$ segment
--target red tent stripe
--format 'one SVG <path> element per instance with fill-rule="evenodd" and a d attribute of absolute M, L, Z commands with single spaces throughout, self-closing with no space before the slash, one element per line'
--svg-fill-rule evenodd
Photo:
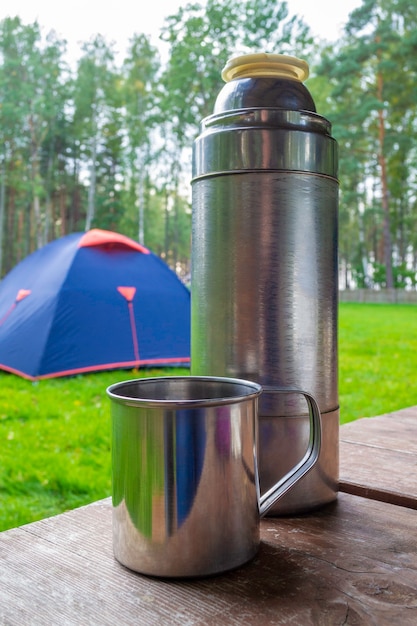
<path fill-rule="evenodd" d="M 0 325 L 2 325 L 16 307 L 16 300 L 7 311 L 4 316 L 0 319 Z"/>
<path fill-rule="evenodd" d="M 128 304 L 130 320 L 132 336 L 132 340 L 133 342 L 135 359 L 139 362 L 139 352 L 137 334 L 136 326 L 133 307 L 133 303 L 129 302 Z"/>
<path fill-rule="evenodd" d="M 30 295 L 31 291 L 26 289 L 20 289 L 17 294 L 15 301 L 11 306 L 6 312 L 4 316 L 0 319 L 0 325 L 2 325 L 16 307 L 18 302 L 22 300 L 29 295 Z"/>
<path fill-rule="evenodd" d="M 172 358 L 165 358 L 147 359 L 140 361 L 125 361 L 108 363 L 64 370 L 37 376 L 32 376 L 18 369 L 0 363 L 1 368 L 5 371 L 18 375 L 28 380 L 33 381 L 60 377 L 112 369 L 116 370 L 130 368 L 134 369 L 143 366 L 164 366 L 168 364 L 175 365 L 177 364 L 187 366 L 190 364 L 190 357 L 174 357 Z"/>
<path fill-rule="evenodd" d="M 115 232 L 98 229 L 91 229 L 82 236 L 78 244 L 78 247 L 103 246 L 109 247 L 117 245 L 127 247 L 138 251 L 144 254 L 150 254 L 150 252 L 147 248 L 130 238 Z"/>

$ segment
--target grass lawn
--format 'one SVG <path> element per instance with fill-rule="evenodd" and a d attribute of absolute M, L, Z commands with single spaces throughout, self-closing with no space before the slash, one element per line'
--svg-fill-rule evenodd
<path fill-rule="evenodd" d="M 0 531 L 70 509 L 110 495 L 111 481 L 110 452 L 110 404 L 105 394 L 106 387 L 114 382 L 138 376 L 188 373 L 187 369 L 154 370 L 106 372 L 62 379 L 46 380 L 34 383 L 0 372 Z M 394 305 L 341 303 L 340 307 L 339 324 L 339 386 L 342 422 L 379 414 L 417 404 L 417 307 L 412 305 Z"/>
<path fill-rule="evenodd" d="M 365 417 L 375 416 L 417 404 L 417 307 L 413 305 L 398 305 L 341 303 L 339 310 L 339 391 L 342 423 Z"/>
<path fill-rule="evenodd" d="M 46 380 L 33 383 L 13 375 L 0 372 L 0 439 L 2 443 L 0 457 L 0 531 L 61 512 L 110 495 L 111 484 L 110 433 L 110 403 L 104 391 L 111 383 L 134 377 L 165 375 L 165 370 L 142 370 L 141 372 L 120 371 Z M 169 374 L 188 373 L 188 369 L 170 369 Z"/>

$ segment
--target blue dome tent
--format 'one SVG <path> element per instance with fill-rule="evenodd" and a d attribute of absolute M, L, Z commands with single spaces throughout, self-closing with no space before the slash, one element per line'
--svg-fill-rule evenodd
<path fill-rule="evenodd" d="M 75 233 L 53 241 L 24 259 L 0 282 L 0 368 L 32 380 L 110 369 L 133 368 L 148 366 L 190 365 L 190 293 L 171 269 L 152 252 L 128 237 L 109 231 L 94 229 L 84 233 Z"/>

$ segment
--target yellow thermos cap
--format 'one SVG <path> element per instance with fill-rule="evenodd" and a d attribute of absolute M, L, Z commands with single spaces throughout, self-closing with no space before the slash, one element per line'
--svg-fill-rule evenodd
<path fill-rule="evenodd" d="M 228 60 L 221 74 L 222 78 L 225 82 L 241 78 L 264 77 L 274 77 L 292 79 L 302 82 L 308 78 L 309 72 L 309 67 L 307 62 L 298 58 L 286 55 L 266 53 L 257 53 L 233 57 Z"/>

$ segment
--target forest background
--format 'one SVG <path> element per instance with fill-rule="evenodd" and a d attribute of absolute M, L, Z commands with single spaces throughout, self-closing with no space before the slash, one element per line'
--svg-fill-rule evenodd
<path fill-rule="evenodd" d="M 65 59 L 65 42 L 52 32 L 44 37 L 40 23 L 24 24 L 18 16 L 0 21 L 0 278 L 31 252 L 57 237 L 95 227 L 115 230 L 140 241 L 164 259 L 183 278 L 189 273 L 191 216 L 191 149 L 202 119 L 212 113 L 216 97 L 222 86 L 221 71 L 230 56 L 251 52 L 277 52 L 305 58 L 310 64 L 310 77 L 306 84 L 316 103 L 317 111 L 332 122 L 333 134 L 339 145 L 340 215 L 339 258 L 341 287 L 416 287 L 417 255 L 417 0 L 366 0 L 350 14 L 342 35 L 336 42 L 316 42 L 308 25 L 296 15 L 290 15 L 287 3 L 274 0 L 209 0 L 203 5 L 191 2 L 166 19 L 160 33 L 167 54 L 164 59 L 146 34 L 134 33 L 124 58 L 117 57 L 113 45 L 100 35 L 85 43 L 74 68 Z"/>

